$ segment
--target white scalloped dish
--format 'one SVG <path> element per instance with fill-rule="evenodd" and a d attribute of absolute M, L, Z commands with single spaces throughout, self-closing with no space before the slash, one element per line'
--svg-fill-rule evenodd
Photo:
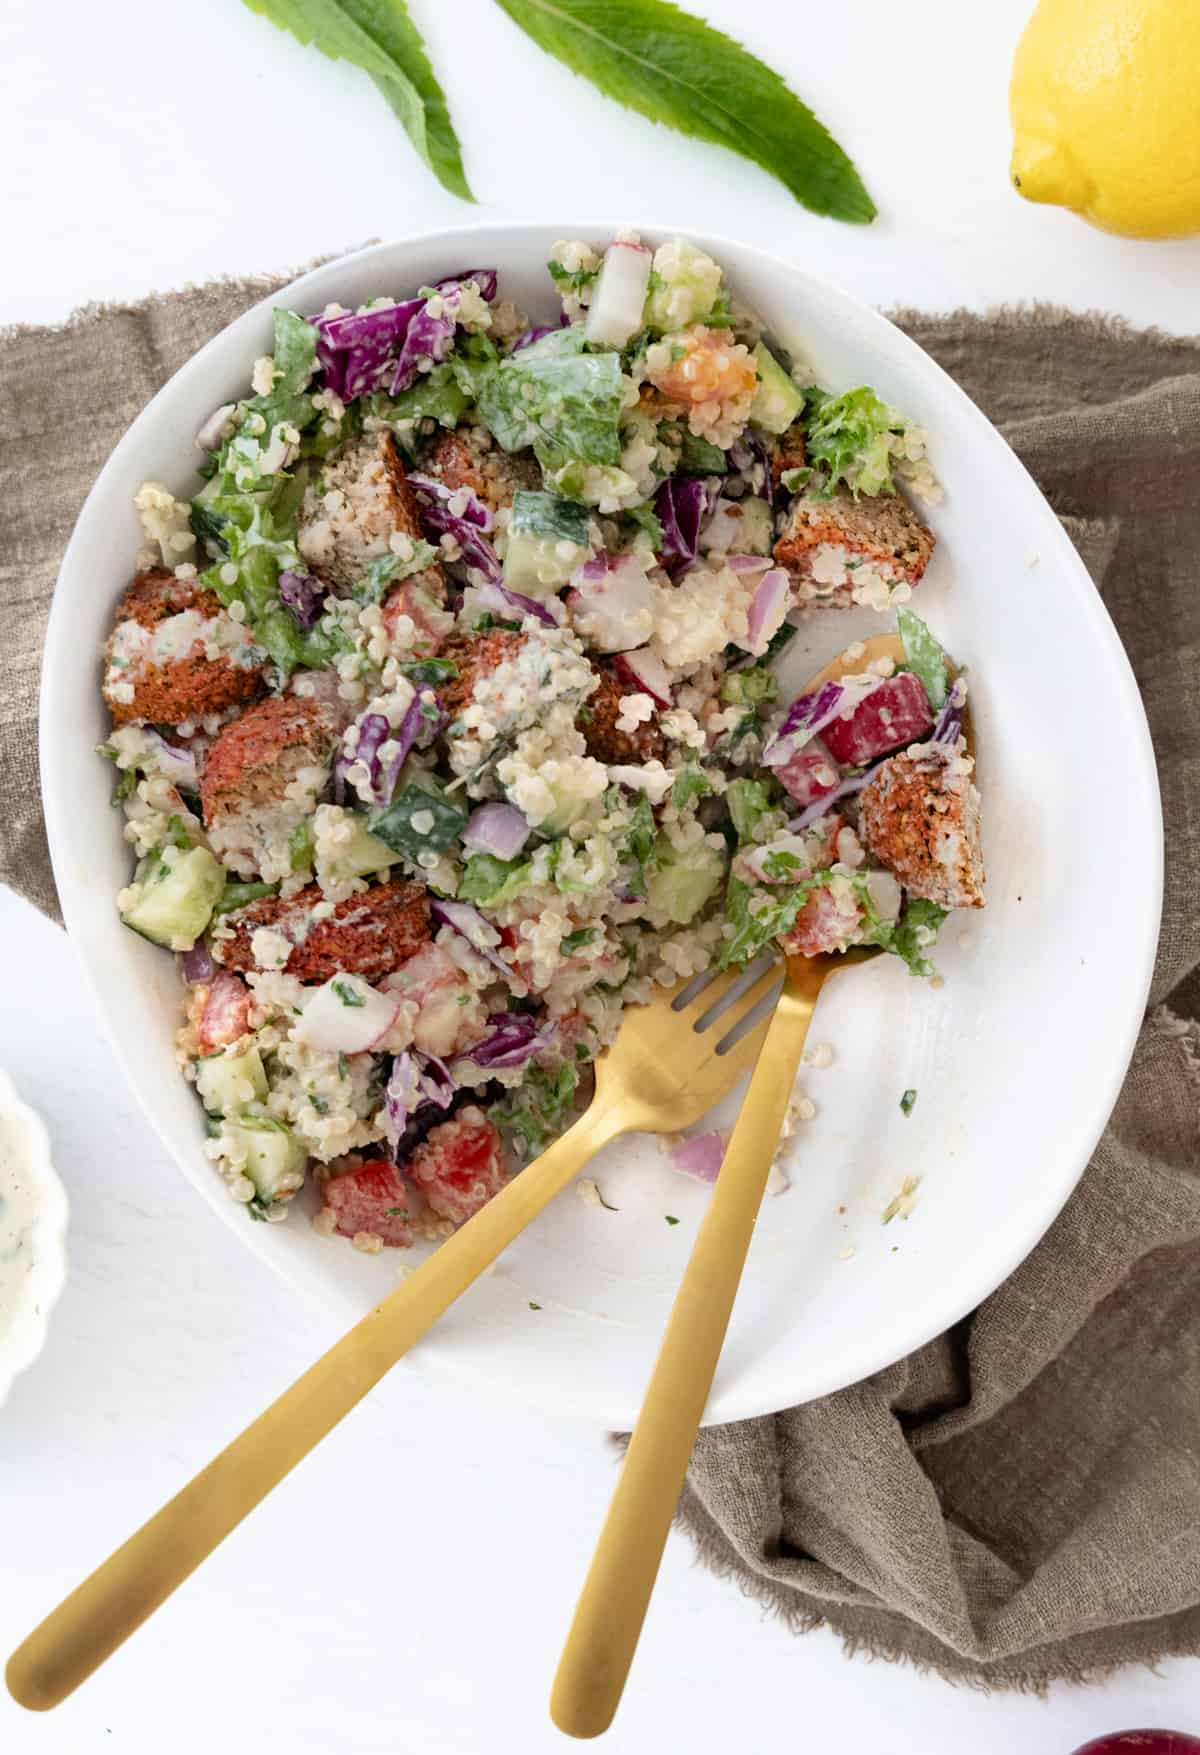
<path fill-rule="evenodd" d="M 0 1070 L 0 1404 L 5 1399 L 15 1376 L 32 1364 L 44 1345 L 49 1316 L 66 1280 L 65 1238 L 68 1214 L 67 1195 L 51 1163 L 49 1141 L 44 1125 L 28 1106 L 20 1100 L 10 1079 Z"/>

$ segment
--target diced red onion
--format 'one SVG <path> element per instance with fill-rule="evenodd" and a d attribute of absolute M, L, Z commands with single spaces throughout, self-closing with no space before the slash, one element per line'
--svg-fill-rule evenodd
<path fill-rule="evenodd" d="M 218 973 L 207 939 L 201 938 L 182 956 L 182 969 L 185 981 L 193 985 L 210 983 Z"/>
<path fill-rule="evenodd" d="M 713 1131 L 686 1138 L 677 1139 L 668 1147 L 668 1156 L 674 1169 L 705 1183 L 712 1184 L 717 1180 L 726 1148 L 725 1137 L 719 1132 Z"/>
<path fill-rule="evenodd" d="M 660 708 L 669 709 L 672 705 L 670 672 L 660 658 L 647 648 L 635 651 L 616 654 L 613 661 L 614 670 L 621 679 L 651 697 Z"/>
<path fill-rule="evenodd" d="M 485 853 L 503 861 L 511 861 L 521 852 L 531 833 L 530 826 L 523 814 L 515 807 L 506 803 L 490 802 L 478 806 L 472 813 L 462 833 L 461 839 L 465 847 L 474 851 Z"/>
<path fill-rule="evenodd" d="M 300 627 L 306 631 L 311 630 L 322 613 L 327 595 L 325 586 L 311 575 L 290 570 L 286 570 L 279 575 L 279 596 Z"/>
<path fill-rule="evenodd" d="M 815 735 L 834 720 L 850 713 L 879 686 L 879 678 L 865 683 L 825 682 L 816 691 L 798 697 L 791 705 L 777 731 L 766 741 L 761 758 L 762 766 L 782 767 Z"/>
<path fill-rule="evenodd" d="M 575 584 L 595 584 L 604 580 L 609 570 L 609 557 L 603 550 L 589 557 L 577 570 L 573 576 Z"/>
<path fill-rule="evenodd" d="M 756 589 L 748 610 L 748 648 L 757 655 L 765 652 L 770 640 L 785 619 L 791 582 L 789 574 L 783 568 L 772 568 L 764 574 Z"/>
<path fill-rule="evenodd" d="M 431 911 L 435 917 L 459 933 L 476 952 L 495 967 L 507 980 L 512 978 L 513 968 L 500 957 L 495 947 L 500 941 L 495 928 L 490 925 L 480 911 L 470 904 L 434 898 L 431 903 Z"/>
<path fill-rule="evenodd" d="M 736 573 L 747 573 L 761 570 L 771 567 L 772 563 L 769 556 L 736 553 L 726 555 L 723 560 L 723 564 Z"/>

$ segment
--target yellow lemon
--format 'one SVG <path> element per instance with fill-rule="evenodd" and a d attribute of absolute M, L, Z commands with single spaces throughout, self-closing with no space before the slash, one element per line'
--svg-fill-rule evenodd
<path fill-rule="evenodd" d="M 1066 206 L 1102 229 L 1131 237 L 1164 238 L 1200 233 L 1200 0 L 1040 0 L 1017 47 L 1010 86 L 1010 110 L 1014 139 L 1011 172 L 1014 185 L 1028 200 Z"/>

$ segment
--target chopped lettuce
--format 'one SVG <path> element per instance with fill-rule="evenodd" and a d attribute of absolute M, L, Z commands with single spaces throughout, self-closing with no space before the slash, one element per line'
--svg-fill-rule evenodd
<path fill-rule="evenodd" d="M 924 953 L 934 943 L 939 928 L 947 917 L 947 910 L 932 902 L 921 898 L 908 898 L 905 903 L 899 919 L 890 929 L 890 938 L 885 948 L 904 959 L 913 975 L 920 977 L 932 976 L 936 971 L 932 962 Z"/>
<path fill-rule="evenodd" d="M 479 853 L 468 858 L 457 891 L 457 900 L 480 904 L 487 907 L 495 907 L 516 898 L 531 882 L 532 865 L 528 860 L 504 861 L 492 855 Z"/>
<path fill-rule="evenodd" d="M 715 790 L 712 780 L 702 767 L 695 760 L 689 760 L 678 772 L 672 788 L 671 797 L 672 803 L 677 810 L 683 810 L 693 799 L 712 794 Z"/>
<path fill-rule="evenodd" d="M 806 445 L 809 462 L 816 469 L 807 489 L 817 497 L 828 497 L 841 482 L 856 496 L 860 494 L 875 495 L 895 492 L 891 463 L 893 440 L 905 432 L 906 419 L 865 386 L 835 396 L 815 387 L 806 392 Z"/>
<path fill-rule="evenodd" d="M 731 782 L 726 789 L 724 797 L 739 843 L 758 842 L 769 838 L 783 822 L 783 814 L 773 801 L 778 791 L 775 781 L 740 778 Z"/>
<path fill-rule="evenodd" d="M 485 376 L 479 390 L 479 411 L 502 448 L 511 453 L 531 446 L 548 475 L 577 463 L 618 468 L 621 457 L 620 429 L 625 386 L 618 357 L 612 353 L 584 354 L 582 329 L 557 330 L 502 361 Z"/>
<path fill-rule="evenodd" d="M 904 606 L 897 612 L 897 624 L 905 655 L 906 667 L 916 675 L 921 682 L 934 712 L 938 712 L 945 703 L 949 684 L 946 653 L 924 621 Z"/>
<path fill-rule="evenodd" d="M 720 691 L 720 699 L 726 703 L 750 706 L 758 706 L 773 703 L 779 694 L 779 680 L 772 671 L 761 665 L 753 665 L 740 670 L 728 672 L 722 680 Z"/>
<path fill-rule="evenodd" d="M 490 1109 L 490 1117 L 505 1134 L 521 1158 L 526 1161 L 538 1155 L 565 1126 L 579 1080 L 579 1067 L 571 1062 L 564 1062 L 555 1068 L 547 1069 L 535 1064 L 528 1067 L 521 1085 Z"/>

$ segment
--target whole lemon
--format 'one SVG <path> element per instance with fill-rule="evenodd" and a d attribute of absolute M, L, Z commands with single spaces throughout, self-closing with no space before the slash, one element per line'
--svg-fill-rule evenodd
<path fill-rule="evenodd" d="M 1028 200 L 1065 206 L 1104 230 L 1132 237 L 1157 238 L 1185 236 L 1200 231 L 1200 0 L 1040 0 L 1017 47 L 1010 86 L 1010 110 L 1014 139 L 1011 172 L 1014 185 Z"/>

